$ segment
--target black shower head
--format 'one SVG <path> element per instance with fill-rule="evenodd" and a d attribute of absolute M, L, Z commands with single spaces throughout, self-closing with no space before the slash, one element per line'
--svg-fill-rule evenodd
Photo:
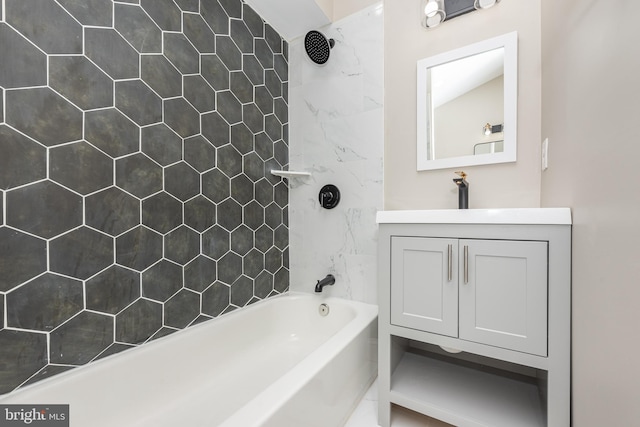
<path fill-rule="evenodd" d="M 313 30 L 306 34 L 304 42 L 306 53 L 313 62 L 319 65 L 325 64 L 329 58 L 331 49 L 335 45 L 335 41 L 332 39 L 328 39 L 320 32 Z"/>

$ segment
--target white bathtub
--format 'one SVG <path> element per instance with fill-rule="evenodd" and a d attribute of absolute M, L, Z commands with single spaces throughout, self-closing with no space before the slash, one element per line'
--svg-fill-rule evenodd
<path fill-rule="evenodd" d="M 178 426 L 206 427 L 337 427 L 343 425 L 354 406 L 376 376 L 377 306 L 317 295 L 289 293 L 260 302 L 145 345 L 50 378 L 1 397 L 0 404 L 70 404 L 70 427 Z M 330 313 L 323 318 L 318 311 L 321 302 L 329 305 Z"/>

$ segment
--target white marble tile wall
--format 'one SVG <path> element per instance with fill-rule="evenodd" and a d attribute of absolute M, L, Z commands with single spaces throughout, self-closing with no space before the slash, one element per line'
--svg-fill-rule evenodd
<path fill-rule="evenodd" d="M 289 46 L 289 142 L 290 146 L 289 169 L 310 172 L 312 177 L 292 180 L 289 194 L 290 254 L 290 290 L 312 292 L 316 281 L 331 272 L 336 278 L 336 285 L 325 288 L 325 294 L 376 304 L 376 263 L 377 227 L 374 214 L 383 207 L 383 8 L 381 2 L 318 30 L 336 41 L 328 62 L 323 66 L 318 66 L 309 60 L 304 50 L 303 39 L 293 40 Z M 318 193 L 324 184 L 335 184 L 341 191 L 341 203 L 332 210 L 323 209 L 318 202 Z"/>

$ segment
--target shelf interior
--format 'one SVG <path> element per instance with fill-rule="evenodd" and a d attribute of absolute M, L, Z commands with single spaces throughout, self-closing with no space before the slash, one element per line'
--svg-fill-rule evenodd
<path fill-rule="evenodd" d="M 503 374 L 490 369 L 486 370 L 467 363 L 461 363 L 425 353 L 406 352 L 393 374 L 391 380 L 391 402 L 455 425 L 462 427 L 490 426 L 495 427 L 546 427 L 546 416 L 539 389 L 533 380 L 519 376 Z"/>

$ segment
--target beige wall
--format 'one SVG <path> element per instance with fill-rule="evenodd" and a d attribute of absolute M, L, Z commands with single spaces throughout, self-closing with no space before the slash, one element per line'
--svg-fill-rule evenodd
<path fill-rule="evenodd" d="M 543 117 L 542 134 L 550 139 L 550 168 L 542 174 L 542 206 L 571 206 L 573 213 L 573 326 L 573 425 L 577 427 L 634 426 L 640 424 L 640 368 L 638 364 L 640 315 L 640 251 L 637 244 L 640 239 L 640 195 L 637 163 L 640 156 L 640 133 L 638 121 L 640 114 L 640 58 L 638 54 L 640 3 L 636 0 L 605 2 L 594 0 L 564 0 L 544 3 L 542 8 L 543 38 Z"/>
<path fill-rule="evenodd" d="M 541 119 L 540 72 L 540 0 L 521 1 L 515 0 L 504 1 L 492 9 L 474 12 L 444 23 L 436 29 L 426 30 L 421 27 L 419 18 L 420 0 L 384 0 L 385 28 L 385 209 L 420 209 L 457 208 L 457 200 L 453 169 L 416 172 L 416 60 L 513 31 L 519 32 L 518 163 L 463 168 L 470 183 L 470 204 L 471 208 L 538 207 L 540 203 L 540 123 Z"/>

